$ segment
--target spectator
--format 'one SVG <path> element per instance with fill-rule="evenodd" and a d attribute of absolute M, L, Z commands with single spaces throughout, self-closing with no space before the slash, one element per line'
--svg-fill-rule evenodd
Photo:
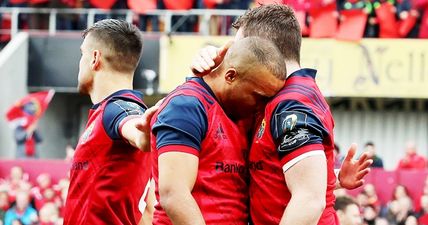
<path fill-rule="evenodd" d="M 411 214 L 412 216 L 413 210 L 412 201 L 408 194 L 408 193 L 407 189 L 403 186 L 402 185 L 398 185 L 395 189 L 393 195 L 393 200 L 390 202 L 388 211 L 387 216 L 389 223 L 399 225 L 405 225 L 405 223 L 407 219 Z"/>
<path fill-rule="evenodd" d="M 363 191 L 359 193 L 356 197 L 356 201 L 361 208 L 364 208 L 368 206 L 369 204 L 369 200 L 367 199 L 369 199 L 367 195 L 364 190 Z"/>
<path fill-rule="evenodd" d="M 375 225 L 389 225 L 388 221 L 384 218 L 377 218 L 375 222 Z"/>
<path fill-rule="evenodd" d="M 418 225 L 418 222 L 416 217 L 412 215 L 408 217 L 407 218 L 405 222 L 405 225 Z"/>
<path fill-rule="evenodd" d="M 378 198 L 376 191 L 375 186 L 371 184 L 368 184 L 364 186 L 364 193 L 366 194 L 367 198 L 367 203 L 368 205 L 373 207 L 376 211 L 377 214 L 380 210 L 381 204 Z"/>
<path fill-rule="evenodd" d="M 420 155 L 417 154 L 416 147 L 414 143 L 413 142 L 409 142 L 406 147 L 405 156 L 400 160 L 398 165 L 398 169 L 424 169 L 427 167 L 426 164 L 426 159 L 424 156 Z"/>
<path fill-rule="evenodd" d="M 40 216 L 40 225 L 58 225 L 63 223 L 60 223 L 60 220 L 58 208 L 54 203 L 46 203 L 40 210 L 39 214 Z"/>
<path fill-rule="evenodd" d="M 334 207 L 337 212 L 338 217 L 341 225 L 360 225 L 362 224 L 362 220 L 358 205 L 357 204 L 354 200 L 349 197 L 344 196 L 342 197 L 338 197 L 336 200 Z"/>
<path fill-rule="evenodd" d="M 334 145 L 334 152 L 333 152 L 335 157 L 334 157 L 335 159 L 334 164 L 335 162 L 334 168 L 336 169 L 340 169 L 343 161 L 344 160 L 344 156 L 340 153 L 340 148 L 337 144 L 336 142 Z"/>
<path fill-rule="evenodd" d="M 418 221 L 420 225 L 428 225 L 428 195 L 423 195 L 421 198 L 421 209 L 419 213 L 418 214 Z"/>
<path fill-rule="evenodd" d="M 37 158 L 38 156 L 37 148 L 37 144 L 41 142 L 42 141 L 41 137 L 36 129 L 37 125 L 37 123 L 35 123 L 26 129 L 22 126 L 18 126 L 15 130 L 15 140 L 17 144 L 17 147 L 16 158 Z"/>
<path fill-rule="evenodd" d="M 371 167 L 376 168 L 383 168 L 383 160 L 377 155 L 376 154 L 376 150 L 375 146 L 373 142 L 367 142 L 365 145 L 365 149 L 364 151 L 369 153 L 369 159 L 370 157 L 373 161 L 373 164 L 372 162 Z"/>
<path fill-rule="evenodd" d="M 46 201 L 45 196 L 45 191 L 49 190 L 50 189 L 52 185 L 51 182 L 51 178 L 49 174 L 45 173 L 38 175 L 36 182 L 37 180 L 37 185 L 31 189 L 31 194 L 34 200 L 36 209 L 39 210 L 41 209 L 43 205 Z"/>
<path fill-rule="evenodd" d="M 25 174 L 22 168 L 18 166 L 15 166 L 10 169 L 10 174 L 8 178 L 4 181 L 4 187 L 9 193 L 9 198 L 10 202 L 16 201 L 15 200 L 15 196 L 17 191 L 20 190 L 29 190 L 31 186 L 27 181 L 29 176 Z"/>
<path fill-rule="evenodd" d="M 376 225 L 376 219 L 378 218 L 378 214 L 376 209 L 371 205 L 369 205 L 363 208 L 363 219 L 365 223 L 365 224 L 370 225 Z"/>
<path fill-rule="evenodd" d="M 5 215 L 5 219 L 4 224 L 7 225 L 12 225 L 15 220 L 20 220 L 23 225 L 30 225 L 37 221 L 37 211 L 29 205 L 29 193 L 25 191 L 19 191 L 16 195 L 16 205 L 7 211 Z"/>
<path fill-rule="evenodd" d="M 6 212 L 9 208 L 10 206 L 9 202 L 9 198 L 7 192 L 2 191 L 1 193 L 0 191 L 0 221 L 4 221 L 4 217 Z"/>

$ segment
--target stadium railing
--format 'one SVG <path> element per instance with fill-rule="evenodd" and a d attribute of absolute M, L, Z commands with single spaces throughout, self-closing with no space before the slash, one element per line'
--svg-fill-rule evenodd
<path fill-rule="evenodd" d="M 89 9 L 81 8 L 77 9 L 59 8 L 28 8 L 6 7 L 0 7 L 0 14 L 11 14 L 11 25 L 10 34 L 14 37 L 19 31 L 18 23 L 20 14 L 49 14 L 49 26 L 48 30 L 49 34 L 54 35 L 57 31 L 57 21 L 58 15 L 87 15 L 86 27 L 89 27 L 94 24 L 97 15 L 109 15 L 113 14 L 119 16 L 125 17 L 128 22 L 132 22 L 134 15 L 139 15 L 156 16 L 163 19 L 164 23 L 164 28 L 163 33 L 174 33 L 183 22 L 181 19 L 173 24 L 172 16 L 200 16 L 199 27 L 199 34 L 204 35 L 209 35 L 209 24 L 212 16 L 239 16 L 245 13 L 245 10 L 211 10 L 203 9 L 181 10 L 154 10 L 148 11 L 143 14 L 139 14 L 131 10 L 125 9 L 115 10 Z"/>

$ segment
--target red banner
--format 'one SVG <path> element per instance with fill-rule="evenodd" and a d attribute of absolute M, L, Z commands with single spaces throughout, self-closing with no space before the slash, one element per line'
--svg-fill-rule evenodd
<path fill-rule="evenodd" d="M 44 91 L 40 92 L 32 93 L 26 96 L 18 101 L 7 111 L 6 115 L 6 119 L 10 122 L 25 127 L 26 129 L 36 122 L 43 114 L 46 110 L 55 92 L 53 89 L 48 91 Z"/>

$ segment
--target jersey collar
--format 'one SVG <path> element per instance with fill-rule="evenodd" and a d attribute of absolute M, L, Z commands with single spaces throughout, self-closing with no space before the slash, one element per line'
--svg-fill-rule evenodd
<path fill-rule="evenodd" d="M 288 76 L 291 77 L 295 76 L 306 77 L 310 77 L 314 79 L 316 78 L 316 76 L 317 70 L 308 68 L 303 68 L 294 72 L 290 75 Z"/>
<path fill-rule="evenodd" d="M 90 108 L 92 109 L 96 109 L 106 100 L 111 98 L 115 96 L 124 95 L 122 94 L 130 93 L 137 96 L 137 97 L 141 99 L 143 98 L 143 94 L 139 91 L 127 89 L 123 89 L 125 90 L 120 90 L 115 92 L 111 94 L 99 103 L 95 104 Z"/>
<path fill-rule="evenodd" d="M 196 77 L 187 77 L 186 80 L 187 81 L 191 80 L 196 82 L 205 88 L 212 97 L 217 101 L 216 95 L 214 93 L 210 87 L 203 79 L 204 78 Z"/>

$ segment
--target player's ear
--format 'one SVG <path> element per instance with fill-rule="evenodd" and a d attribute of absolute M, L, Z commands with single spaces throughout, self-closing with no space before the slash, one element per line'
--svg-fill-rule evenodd
<path fill-rule="evenodd" d="M 95 50 L 92 52 L 91 69 L 95 71 L 98 70 L 99 70 L 101 63 L 101 52 L 99 50 Z"/>
<path fill-rule="evenodd" d="M 225 75 L 225 79 L 227 83 L 231 83 L 235 81 L 237 77 L 237 72 L 235 68 L 228 68 Z"/>

